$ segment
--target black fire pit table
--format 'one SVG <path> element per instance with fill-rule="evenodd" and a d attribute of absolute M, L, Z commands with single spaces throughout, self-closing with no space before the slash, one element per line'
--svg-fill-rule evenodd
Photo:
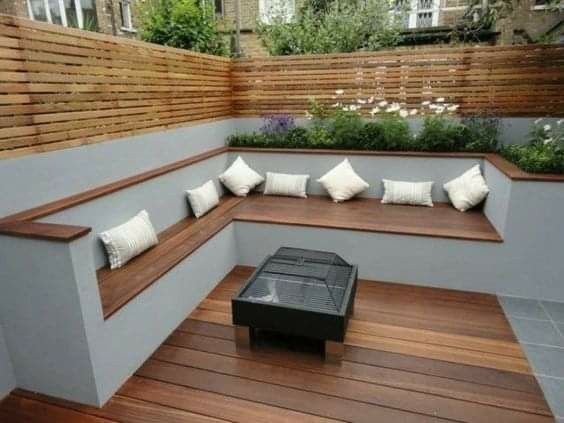
<path fill-rule="evenodd" d="M 344 351 L 343 343 L 349 316 L 353 314 L 357 277 L 357 266 L 351 265 L 334 253 L 293 248 L 282 247 L 274 254 L 266 258 L 232 300 L 232 312 L 236 343 L 239 348 L 249 348 L 254 329 L 263 329 L 325 341 L 325 356 L 328 360 L 341 361 Z"/>

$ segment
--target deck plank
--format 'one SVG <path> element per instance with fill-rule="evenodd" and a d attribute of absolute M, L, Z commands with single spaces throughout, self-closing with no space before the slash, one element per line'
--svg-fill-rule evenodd
<path fill-rule="evenodd" d="M 232 270 L 136 373 L 103 408 L 97 409 L 18 390 L 0 404 L 0 419 L 7 417 L 16 422 L 76 421 L 90 423 L 137 422 L 147 423 L 159 421 L 176 422 L 312 422 L 316 423 L 394 421 L 411 422 L 442 421 L 553 422 L 552 414 L 496 299 L 487 295 L 360 280 L 357 295 L 358 304 L 347 333 L 344 360 L 340 365 L 325 362 L 317 344 L 301 345 L 305 341 L 263 336 L 251 350 L 237 350 L 231 325 L 230 298 L 252 272 L 253 268 L 238 266 Z M 56 416 L 50 421 L 44 416 Z"/>

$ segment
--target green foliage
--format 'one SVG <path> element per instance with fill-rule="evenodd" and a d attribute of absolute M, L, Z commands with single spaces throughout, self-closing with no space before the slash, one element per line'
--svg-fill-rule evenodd
<path fill-rule="evenodd" d="M 487 116 L 474 116 L 472 117 L 464 118 L 461 123 L 466 127 L 465 134 L 465 146 L 464 150 L 470 152 L 493 152 L 498 151 L 500 122 L 499 118 Z"/>
<path fill-rule="evenodd" d="M 141 12 L 141 36 L 144 41 L 206 53 L 225 56 L 229 53 L 225 39 L 219 32 L 214 12 L 211 3 L 194 0 L 154 0 L 142 3 Z"/>
<path fill-rule="evenodd" d="M 334 114 L 333 118 L 329 120 L 329 128 L 328 132 L 335 145 L 335 148 L 348 149 L 353 149 L 357 146 L 362 143 L 362 131 L 364 124 L 362 117 L 359 114 L 352 111 L 337 110 Z"/>
<path fill-rule="evenodd" d="M 529 172 L 536 173 L 564 173 L 564 120 L 560 120 L 555 125 L 545 124 L 541 124 L 542 119 L 538 119 L 532 127 L 530 134 L 529 144 L 525 145 L 514 145 L 504 146 L 500 149 L 500 153 L 506 158 L 514 163 L 522 169 Z"/>
<path fill-rule="evenodd" d="M 379 150 L 391 150 L 404 151 L 414 149 L 413 142 L 413 136 L 411 133 L 407 120 L 396 115 L 384 115 L 377 124 L 381 126 L 382 130 L 383 136 Z"/>
<path fill-rule="evenodd" d="M 465 130 L 465 126 L 457 122 L 439 115 L 437 116 L 429 116 L 425 118 L 423 128 L 417 139 L 416 145 L 419 150 L 426 151 L 438 152 L 445 151 L 464 151 Z"/>
<path fill-rule="evenodd" d="M 425 118 L 423 128 L 421 132 L 418 136 L 414 146 L 416 150 L 436 152 L 496 152 L 498 147 L 499 123 L 499 119 L 490 117 L 480 117 L 478 116 L 466 118 L 459 122 L 441 115 L 436 116 L 432 115 Z"/>
<path fill-rule="evenodd" d="M 294 127 L 285 132 L 259 132 L 251 134 L 237 134 L 229 138 L 229 145 L 239 147 L 282 148 L 338 149 L 353 150 L 453 152 L 498 152 L 524 170 L 535 173 L 564 173 L 564 120 L 554 128 L 549 125 L 536 125 L 531 132 L 529 145 L 514 145 L 498 147 L 499 119 L 487 117 L 473 117 L 457 121 L 444 116 L 432 116 L 425 119 L 423 129 L 417 137 L 410 130 L 407 120 L 394 113 L 385 114 L 376 120 L 366 121 L 355 111 L 338 109 L 334 110 L 317 108 L 313 106 L 310 110 L 311 123 L 304 127 Z"/>
<path fill-rule="evenodd" d="M 259 23 L 257 28 L 258 33 L 271 55 L 311 54 L 350 52 L 365 50 L 372 51 L 395 45 L 400 41 L 399 26 L 390 15 L 388 2 L 384 0 L 363 1 L 359 0 L 352 0 L 347 2 L 331 1 L 310 1 L 298 14 L 297 18 L 292 22 L 286 22 L 282 19 L 276 19 L 268 25 Z"/>
<path fill-rule="evenodd" d="M 527 145 L 512 145 L 504 146 L 500 149 L 500 153 L 507 159 L 512 162 L 525 171 L 533 173 L 551 173 L 564 174 L 564 149 L 560 146 L 553 144 L 544 145 L 542 144 L 531 144 Z"/>

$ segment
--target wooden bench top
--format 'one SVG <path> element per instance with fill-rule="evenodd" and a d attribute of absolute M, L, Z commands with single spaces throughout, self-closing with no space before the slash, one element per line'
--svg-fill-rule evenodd
<path fill-rule="evenodd" d="M 97 274 L 104 318 L 108 318 L 141 292 L 152 284 L 221 230 L 231 222 L 234 208 L 245 199 L 229 196 L 222 199 L 219 206 L 200 219 L 190 217 L 180 221 L 159 234 L 159 244 L 133 259 L 124 266 L 115 270 L 110 270 L 108 266 L 98 270 Z"/>
<path fill-rule="evenodd" d="M 336 204 L 327 197 L 321 196 L 311 196 L 307 199 L 256 195 L 252 195 L 238 207 L 234 217 L 236 220 L 261 223 L 282 224 L 375 232 L 481 241 L 502 242 L 501 237 L 483 213 L 477 209 L 461 213 L 446 203 L 436 203 L 433 208 L 427 207 L 381 204 L 380 199 L 368 198 L 355 198 L 344 203 Z"/>
<path fill-rule="evenodd" d="M 255 194 L 245 198 L 223 196 L 219 206 L 200 219 L 190 217 L 182 220 L 159 234 L 159 244 L 131 261 L 121 268 L 113 271 L 106 267 L 98 270 L 97 274 L 104 318 L 108 318 L 234 220 L 238 221 L 305 226 L 422 236 L 450 238 L 479 241 L 502 242 L 501 238 L 480 210 L 461 213 L 447 204 L 439 203 L 433 208 L 406 206 L 382 205 L 379 199 L 358 198 L 341 204 L 335 204 L 328 197 L 314 196 L 304 199 L 270 196 Z"/>

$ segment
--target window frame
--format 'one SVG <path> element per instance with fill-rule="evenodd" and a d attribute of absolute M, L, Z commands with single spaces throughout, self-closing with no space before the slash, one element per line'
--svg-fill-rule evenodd
<path fill-rule="evenodd" d="M 137 32 L 133 24 L 133 17 L 131 9 L 131 0 L 119 0 L 120 13 L 121 23 L 120 30 L 127 32 L 133 32 L 133 33 Z M 125 9 L 127 12 L 128 22 L 129 26 L 124 26 L 124 13 Z"/>
<path fill-rule="evenodd" d="M 78 29 L 84 29 L 84 21 L 82 9 L 81 0 L 71 0 L 74 7 L 77 19 Z M 68 27 L 68 22 L 66 14 L 66 9 L 64 4 L 64 0 L 57 0 L 61 18 L 61 26 Z M 47 19 L 47 23 L 53 24 L 51 12 L 49 5 L 49 0 L 40 0 L 44 2 L 45 14 Z M 29 18 L 33 20 L 37 20 L 33 13 L 33 9 L 31 4 L 32 0 L 26 0 L 28 10 Z"/>
<path fill-rule="evenodd" d="M 216 17 L 223 18 L 225 15 L 225 0 L 220 0 L 221 8 L 221 12 L 218 12 L 216 9 L 216 0 L 212 0 L 215 14 Z"/>
<path fill-rule="evenodd" d="M 411 7 L 409 12 L 408 27 L 409 29 L 430 28 L 438 26 L 439 15 L 440 11 L 440 0 L 432 0 L 432 8 L 420 9 L 419 6 L 419 0 L 411 0 Z M 418 26 L 418 16 L 424 13 L 431 13 L 431 26 Z"/>

